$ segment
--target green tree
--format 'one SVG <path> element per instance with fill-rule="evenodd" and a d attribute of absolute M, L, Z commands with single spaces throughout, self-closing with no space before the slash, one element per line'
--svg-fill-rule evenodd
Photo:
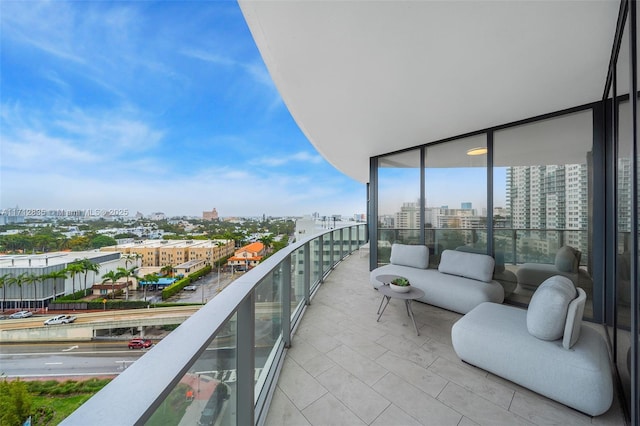
<path fill-rule="evenodd" d="M 136 265 L 133 267 L 128 269 L 126 268 L 118 267 L 117 270 L 121 277 L 125 277 L 127 281 L 127 285 L 125 288 L 126 293 L 125 300 L 128 300 L 129 290 L 129 285 L 128 287 L 129 279 L 130 277 L 134 276 L 137 269 Z"/>
<path fill-rule="evenodd" d="M 10 282 L 11 274 L 6 273 L 8 274 L 1 275 L 0 278 L 0 288 L 2 288 L 3 292 L 3 300 L 2 311 L 4 312 L 6 304 L 6 289 L 10 284 Z"/>
<path fill-rule="evenodd" d="M 117 241 L 113 238 L 105 235 L 97 235 L 90 240 L 90 246 L 95 249 L 108 246 L 112 246 L 117 245 Z"/>
<path fill-rule="evenodd" d="M 32 273 L 28 273 L 24 278 L 23 283 L 27 286 L 33 286 L 34 288 L 34 302 L 35 308 L 37 311 L 37 289 L 36 291 L 37 282 L 39 281 L 39 277 Z"/>
<path fill-rule="evenodd" d="M 146 302 L 146 289 L 148 285 L 148 283 L 156 283 L 159 281 L 159 277 L 155 274 L 147 274 L 142 277 L 141 277 L 137 275 L 133 275 L 133 276 L 137 281 L 140 286 L 140 282 L 145 282 L 145 285 L 141 286 L 143 287 L 143 298 Z"/>
<path fill-rule="evenodd" d="M 161 267 L 160 272 L 166 276 L 172 276 L 173 272 L 173 265 L 163 265 L 165 266 Z"/>
<path fill-rule="evenodd" d="M 10 285 L 16 285 L 19 287 L 20 291 L 20 308 L 22 308 L 23 296 L 23 291 L 22 287 L 25 281 L 27 274 L 28 273 L 24 272 L 16 276 L 13 276 L 9 278 Z"/>
<path fill-rule="evenodd" d="M 67 243 L 68 247 L 73 251 L 79 251 L 88 250 L 90 247 L 90 239 L 86 236 L 75 236 L 70 239 Z"/>
<path fill-rule="evenodd" d="M 103 284 L 110 281 L 112 286 L 112 298 L 115 299 L 115 283 L 122 277 L 121 272 L 112 270 L 108 272 L 102 276 L 103 280 L 102 282 Z"/>
<path fill-rule="evenodd" d="M 272 234 L 265 234 L 259 238 L 259 240 L 264 246 L 267 253 L 268 253 L 270 248 L 272 247 L 274 239 Z"/>
<path fill-rule="evenodd" d="M 55 299 L 57 295 L 57 285 L 56 287 L 57 280 L 61 279 L 64 282 L 68 276 L 67 273 L 68 273 L 66 269 L 61 269 L 63 270 L 53 271 L 46 275 L 50 278 L 54 280 L 53 283 L 53 298 Z"/>
<path fill-rule="evenodd" d="M 88 258 L 83 258 L 80 262 L 82 268 L 82 272 L 84 275 L 84 296 L 88 295 L 86 291 L 87 289 L 87 277 L 89 272 L 93 272 L 97 274 L 100 268 L 100 264 L 95 263 L 91 262 Z"/>
<path fill-rule="evenodd" d="M 32 401 L 25 383 L 19 380 L 8 382 L 3 379 L 0 383 L 0 425 L 22 425 L 29 416 L 31 411 Z"/>
<path fill-rule="evenodd" d="M 82 263 L 78 260 L 75 261 L 67 265 L 66 270 L 68 272 L 72 279 L 72 294 L 75 294 L 75 276 L 80 274 L 83 272 L 83 268 Z"/>

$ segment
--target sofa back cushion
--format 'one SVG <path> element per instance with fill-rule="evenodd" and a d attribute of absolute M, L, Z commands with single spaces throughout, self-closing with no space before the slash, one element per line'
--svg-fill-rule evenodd
<path fill-rule="evenodd" d="M 558 270 L 562 272 L 577 273 L 578 271 L 581 255 L 580 251 L 572 247 L 568 246 L 563 246 L 557 251 L 555 259 L 555 265 Z"/>
<path fill-rule="evenodd" d="M 471 253 L 453 250 L 443 250 L 438 268 L 439 272 L 454 275 L 460 276 L 485 282 L 491 282 L 494 270 L 495 262 L 491 256 L 484 254 Z"/>
<path fill-rule="evenodd" d="M 395 265 L 408 266 L 421 269 L 427 269 L 429 264 L 429 251 L 427 246 L 421 245 L 408 245 L 395 243 L 392 245 L 391 252 L 390 263 Z"/>
<path fill-rule="evenodd" d="M 532 335 L 543 340 L 555 340 L 560 339 L 563 335 L 565 328 L 567 317 L 568 308 L 570 304 L 577 296 L 577 292 L 573 282 L 568 278 L 560 275 L 556 275 L 549 278 L 542 283 L 535 292 L 532 297 L 527 311 L 527 315 L 526 319 L 528 332 Z"/>
<path fill-rule="evenodd" d="M 576 343 L 579 337 L 586 300 L 586 292 L 581 288 L 576 288 L 579 296 L 573 300 L 568 306 L 567 317 L 564 330 L 563 343 L 563 347 L 568 350 Z"/>

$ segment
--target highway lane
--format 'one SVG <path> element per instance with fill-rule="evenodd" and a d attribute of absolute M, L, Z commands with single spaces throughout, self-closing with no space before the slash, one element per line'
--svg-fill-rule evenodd
<path fill-rule="evenodd" d="M 7 344 L 0 346 L 0 373 L 6 377 L 41 378 L 49 378 L 72 376 L 111 376 L 119 374 L 134 362 L 145 354 L 147 350 L 137 349 L 129 350 L 125 341 L 117 342 L 63 343 L 31 344 Z"/>

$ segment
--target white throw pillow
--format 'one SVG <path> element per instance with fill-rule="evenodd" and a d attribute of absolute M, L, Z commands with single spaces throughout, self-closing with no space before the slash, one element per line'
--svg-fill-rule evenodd
<path fill-rule="evenodd" d="M 395 243 L 392 245 L 391 252 L 390 263 L 396 265 L 407 266 L 422 269 L 427 269 L 429 264 L 429 252 L 428 247 L 421 245 L 408 245 Z"/>
<path fill-rule="evenodd" d="M 567 313 L 567 317 L 564 330 L 563 345 L 564 349 L 570 349 L 577 341 L 579 337 L 586 300 L 586 292 L 581 288 L 577 288 L 578 293 L 578 297 L 569 304 Z"/>
<path fill-rule="evenodd" d="M 577 293 L 574 285 L 571 280 L 563 276 L 557 275 L 549 278 L 541 284 L 535 292 L 530 302 L 527 312 L 527 329 L 530 334 L 542 340 L 556 340 L 561 338 L 564 332 L 567 316 L 568 306 L 576 297 Z"/>

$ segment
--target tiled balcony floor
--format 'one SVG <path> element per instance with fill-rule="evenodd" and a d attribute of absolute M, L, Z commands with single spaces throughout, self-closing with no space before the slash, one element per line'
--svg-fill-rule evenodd
<path fill-rule="evenodd" d="M 287 354 L 266 422 L 267 425 L 463 425 L 625 425 L 618 401 L 602 416 L 592 418 L 484 371 L 464 363 L 458 359 L 451 345 L 450 328 L 460 315 L 417 302 L 412 305 L 420 332 L 417 337 L 401 300 L 392 300 L 378 323 L 375 315 L 382 297 L 368 283 L 368 258 L 357 253 L 344 260 L 330 275 L 312 301 L 293 339 L 291 348 Z"/>

